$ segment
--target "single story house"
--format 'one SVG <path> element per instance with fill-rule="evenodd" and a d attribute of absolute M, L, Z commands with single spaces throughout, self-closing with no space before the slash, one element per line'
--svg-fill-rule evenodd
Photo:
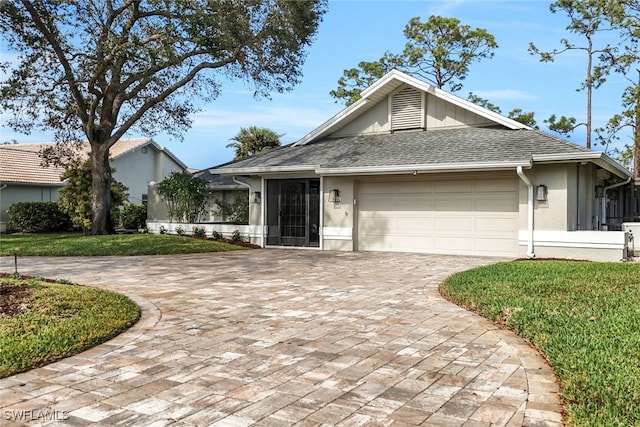
<path fill-rule="evenodd" d="M 249 177 L 254 203 L 250 204 L 251 240 L 265 247 L 291 246 L 346 251 L 396 251 L 510 257 L 552 257 L 618 261 L 626 256 L 629 236 L 624 231 L 606 231 L 608 193 L 631 181 L 631 173 L 606 155 L 544 133 L 453 95 L 406 74 L 393 70 L 363 92 L 361 98 L 293 144 L 212 169 L 210 173 Z"/>
<path fill-rule="evenodd" d="M 52 166 L 43 168 L 39 154 L 42 149 L 56 145 L 53 143 L 42 143 L 40 144 L 14 144 L 0 145 L 0 231 L 5 231 L 8 219 L 7 210 L 13 203 L 24 201 L 58 201 L 58 189 L 65 187 L 65 183 L 60 180 L 64 169 Z M 154 181 L 160 181 L 173 171 L 183 171 L 187 169 L 186 165 L 167 149 L 160 146 L 150 138 L 136 138 L 134 139 L 122 139 L 112 146 L 110 152 L 111 166 L 115 169 L 114 178 L 129 188 L 129 203 L 139 204 L 146 203 L 149 184 Z M 90 148 L 85 143 L 84 150 L 87 156 Z"/>
<path fill-rule="evenodd" d="M 66 184 L 60 178 L 64 170 L 54 166 L 42 168 L 40 155 L 30 147 L 26 148 L 24 144 L 13 144 L 9 145 L 0 145 L 0 232 L 5 232 L 9 218 L 6 210 L 13 204 L 19 202 L 53 202 L 58 200 L 58 191 Z"/>

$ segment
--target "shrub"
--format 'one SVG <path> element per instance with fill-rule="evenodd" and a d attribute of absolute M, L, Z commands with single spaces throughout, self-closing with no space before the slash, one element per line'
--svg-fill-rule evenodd
<path fill-rule="evenodd" d="M 206 236 L 206 231 L 204 227 L 201 227 L 195 226 L 192 229 L 194 237 L 203 238 Z"/>
<path fill-rule="evenodd" d="M 241 241 L 241 238 L 240 231 L 236 229 L 236 230 L 233 231 L 231 237 L 232 242 L 237 243 Z"/>
<path fill-rule="evenodd" d="M 249 203 L 248 196 L 246 191 L 236 191 L 233 203 L 224 200 L 216 199 L 214 201 L 219 207 L 221 213 L 227 222 L 238 224 L 249 224 Z"/>
<path fill-rule="evenodd" d="M 71 228 L 71 220 L 69 216 L 61 211 L 56 202 L 18 202 L 10 206 L 7 212 L 9 216 L 8 228 L 13 230 L 32 232 L 65 231 Z"/>
<path fill-rule="evenodd" d="M 159 196 L 164 200 L 167 205 L 169 217 L 171 221 L 175 220 L 181 222 L 196 223 L 202 213 L 204 213 L 209 195 L 209 185 L 207 181 L 201 178 L 195 177 L 187 172 L 171 172 L 164 180 L 157 184 L 156 189 Z"/>
<path fill-rule="evenodd" d="M 147 211 L 147 206 L 142 204 L 126 204 L 122 209 L 120 215 L 121 226 L 126 229 L 140 229 L 146 227 Z"/>
<path fill-rule="evenodd" d="M 92 228 L 92 165 L 90 159 L 81 164 L 76 162 L 68 164 L 61 178 L 67 181 L 67 185 L 59 191 L 59 198 L 58 202 L 60 210 L 67 213 L 70 217 L 74 226 L 81 229 L 86 233 Z M 119 207 L 123 205 L 128 196 L 128 188 L 116 180 L 112 180 L 111 185 L 111 199 L 110 222 L 107 226 L 114 231 L 115 227 L 118 223 Z M 115 168 L 110 170 L 115 173 Z"/>
<path fill-rule="evenodd" d="M 212 238 L 215 240 L 221 240 L 223 239 L 223 235 L 219 232 L 215 230 L 213 230 L 212 234 Z"/>
<path fill-rule="evenodd" d="M 179 226 L 175 229 L 175 231 L 178 235 L 182 236 L 185 232 L 182 226 L 181 225 L 177 225 Z"/>

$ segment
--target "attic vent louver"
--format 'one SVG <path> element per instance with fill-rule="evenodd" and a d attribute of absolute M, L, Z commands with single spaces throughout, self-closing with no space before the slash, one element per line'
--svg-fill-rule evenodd
<path fill-rule="evenodd" d="M 392 131 L 424 128 L 424 117 L 422 101 L 422 93 L 418 90 L 408 87 L 406 87 L 392 96 L 392 112 L 391 123 Z"/>

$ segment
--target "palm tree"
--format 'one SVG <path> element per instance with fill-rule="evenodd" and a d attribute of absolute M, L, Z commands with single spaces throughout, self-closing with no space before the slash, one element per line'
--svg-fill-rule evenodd
<path fill-rule="evenodd" d="M 235 148 L 235 160 L 237 160 L 265 152 L 281 145 L 280 138 L 285 134 L 277 134 L 271 129 L 254 126 L 246 128 L 241 127 L 240 131 L 235 137 L 231 138 L 232 143 L 228 144 L 227 147 Z"/>

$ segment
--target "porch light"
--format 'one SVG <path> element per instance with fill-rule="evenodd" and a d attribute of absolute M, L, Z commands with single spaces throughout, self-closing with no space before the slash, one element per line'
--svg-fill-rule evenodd
<path fill-rule="evenodd" d="M 340 202 L 340 191 L 337 189 L 333 189 L 329 191 L 329 196 L 328 200 L 329 202 L 338 203 Z"/>
<path fill-rule="evenodd" d="M 547 195 L 548 191 L 546 185 L 538 185 L 536 188 L 536 200 L 539 201 L 547 201 Z"/>
<path fill-rule="evenodd" d="M 254 191 L 252 194 L 252 202 L 257 204 L 260 203 L 261 203 L 261 192 L 259 191 Z"/>

